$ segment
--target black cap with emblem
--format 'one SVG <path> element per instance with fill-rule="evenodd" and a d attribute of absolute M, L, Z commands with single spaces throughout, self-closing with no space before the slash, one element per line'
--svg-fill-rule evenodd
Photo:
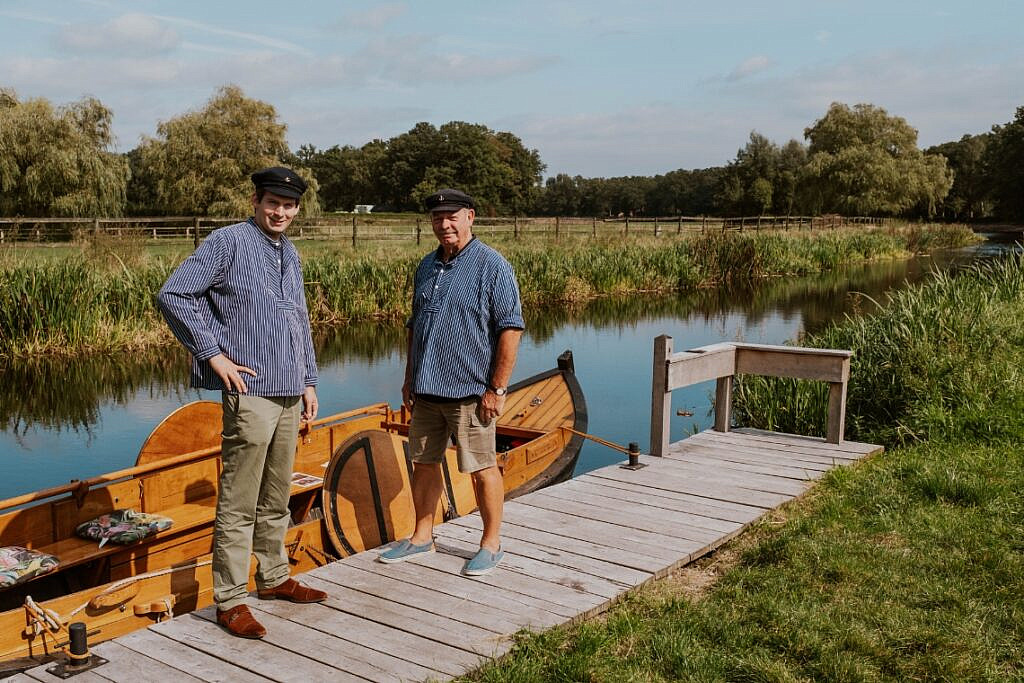
<path fill-rule="evenodd" d="M 252 173 L 251 178 L 256 190 L 265 190 L 274 194 L 295 199 L 299 199 L 307 188 L 306 182 L 294 171 L 284 167 L 274 166 Z"/>
<path fill-rule="evenodd" d="M 439 190 L 425 198 L 425 204 L 428 212 L 436 212 L 457 211 L 464 208 L 475 210 L 475 202 L 471 196 L 459 190 L 449 188 Z"/>

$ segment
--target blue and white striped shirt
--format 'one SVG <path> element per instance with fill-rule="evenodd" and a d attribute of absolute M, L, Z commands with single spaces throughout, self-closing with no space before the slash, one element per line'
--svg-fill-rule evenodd
<path fill-rule="evenodd" d="M 474 238 L 448 263 L 443 262 L 441 248 L 423 258 L 415 274 L 413 309 L 406 326 L 412 331 L 411 359 L 412 369 L 412 388 L 415 393 L 451 398 L 461 398 L 483 394 L 489 380 L 499 335 L 503 329 L 524 329 L 518 286 L 511 265 L 496 251 Z"/>
<path fill-rule="evenodd" d="M 180 265 L 163 286 L 158 296 L 160 308 L 174 335 L 193 356 L 191 386 L 222 391 L 225 386 L 206 361 L 222 352 L 235 363 L 253 369 L 257 376 L 242 375 L 250 394 L 257 396 L 300 396 L 307 386 L 316 385 L 318 377 L 306 304 L 301 266 L 296 249 L 283 235 L 276 244 L 250 219 L 215 231 Z"/>

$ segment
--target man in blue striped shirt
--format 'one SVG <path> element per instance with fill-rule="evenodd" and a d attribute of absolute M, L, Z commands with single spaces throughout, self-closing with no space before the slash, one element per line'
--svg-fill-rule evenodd
<path fill-rule="evenodd" d="M 192 355 L 192 386 L 222 391 L 223 418 L 222 463 L 214 531 L 212 562 L 217 621 L 233 635 L 259 639 L 267 633 L 245 605 L 251 554 L 258 560 L 256 579 L 259 598 L 311 602 L 323 601 L 328 595 L 291 580 L 284 541 L 290 518 L 288 506 L 299 422 L 313 420 L 317 413 L 317 372 L 298 252 L 283 234 L 297 214 L 306 183 L 293 171 L 279 166 L 254 173 L 253 218 L 215 231 L 173 273 L 158 294 L 159 305 L 174 335 Z"/>
<path fill-rule="evenodd" d="M 443 189 L 425 199 L 439 248 L 422 260 L 415 275 L 413 309 L 408 324 L 408 350 L 403 399 L 412 410 L 409 439 L 410 455 L 414 463 L 412 489 L 417 523 L 413 535 L 379 554 L 380 562 L 399 562 L 433 549 L 433 519 L 442 492 L 443 478 L 440 465 L 451 436 L 455 436 L 460 471 L 470 473 L 484 528 L 478 553 L 465 565 L 462 573 L 473 576 L 490 572 L 502 559 L 500 532 L 504 492 L 503 477 L 496 463 L 495 424 L 504 407 L 508 382 L 514 366 L 524 325 L 519 291 L 511 265 L 498 252 L 476 239 L 472 233 L 476 205 L 469 195 L 454 189 Z"/>

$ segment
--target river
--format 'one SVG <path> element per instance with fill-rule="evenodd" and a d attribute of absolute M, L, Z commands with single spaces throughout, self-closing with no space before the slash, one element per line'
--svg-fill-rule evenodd
<path fill-rule="evenodd" d="M 556 356 L 567 348 L 574 352 L 576 371 L 589 406 L 589 432 L 620 445 L 634 440 L 646 451 L 649 437 L 652 340 L 661 333 L 673 336 L 676 351 L 728 340 L 780 344 L 846 315 L 869 310 L 891 290 L 925 279 L 933 269 L 957 267 L 1004 250 L 999 244 L 983 243 L 974 247 L 901 260 L 862 264 L 811 277 L 770 279 L 745 288 L 699 290 L 668 297 L 643 296 L 597 300 L 579 308 L 525 312 L 528 330 L 522 341 L 514 380 L 554 367 Z M 219 400 L 219 394 L 187 388 L 187 355 L 177 347 L 150 356 L 31 361 L 0 369 L 0 499 L 134 465 L 139 448 L 153 428 L 174 409 L 194 399 Z M 404 365 L 404 330 L 398 325 L 359 324 L 316 334 L 320 374 L 319 396 L 321 416 L 381 401 L 398 406 Z M 711 425 L 710 404 L 713 382 L 673 393 L 672 441 Z M 620 460 L 619 453 L 589 442 L 582 448 L 577 474 Z M 677 409 L 693 416 L 675 417 Z"/>

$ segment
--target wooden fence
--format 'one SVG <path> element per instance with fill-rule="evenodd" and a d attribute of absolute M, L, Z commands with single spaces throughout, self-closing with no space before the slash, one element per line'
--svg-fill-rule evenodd
<path fill-rule="evenodd" d="M 518 238 L 578 236 L 660 236 L 718 231 L 799 230 L 833 229 L 855 225 L 886 226 L 892 218 L 825 216 L 784 216 L 726 217 L 697 216 L 601 218 L 559 217 L 476 217 L 474 232 L 479 235 Z M 77 218 L 0 218 L 0 242 L 67 242 L 86 239 L 95 235 L 134 236 L 155 240 L 188 239 L 198 243 L 202 236 L 217 228 L 243 220 L 242 218 L 178 217 Z M 288 232 L 294 238 L 323 240 L 350 241 L 353 247 L 364 241 L 414 240 L 419 244 L 425 234 L 430 237 L 430 223 L 426 217 L 379 217 L 372 214 L 330 214 L 319 217 L 297 219 Z"/>

